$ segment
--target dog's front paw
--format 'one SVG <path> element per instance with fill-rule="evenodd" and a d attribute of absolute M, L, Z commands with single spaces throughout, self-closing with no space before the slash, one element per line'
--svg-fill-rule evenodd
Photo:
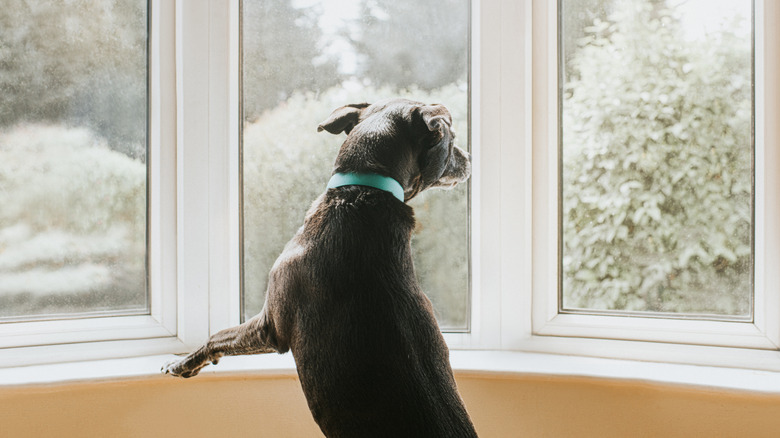
<path fill-rule="evenodd" d="M 188 378 L 197 375 L 202 368 L 206 366 L 208 362 L 195 361 L 193 357 L 189 356 L 183 358 L 170 361 L 161 368 L 161 372 L 164 374 L 169 374 L 176 377 Z"/>

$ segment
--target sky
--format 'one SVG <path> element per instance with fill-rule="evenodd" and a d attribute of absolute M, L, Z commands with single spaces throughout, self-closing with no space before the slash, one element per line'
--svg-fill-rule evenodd
<path fill-rule="evenodd" d="M 741 17 L 739 32 L 747 36 L 751 31 L 752 1 L 748 0 L 668 0 L 670 5 L 677 5 L 678 9 L 682 14 L 681 18 L 689 38 L 695 39 L 703 37 L 716 31 L 726 22 L 737 16 Z"/>

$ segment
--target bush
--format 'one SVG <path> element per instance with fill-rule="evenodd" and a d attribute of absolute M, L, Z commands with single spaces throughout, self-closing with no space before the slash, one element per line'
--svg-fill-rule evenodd
<path fill-rule="evenodd" d="M 563 92 L 563 286 L 565 307 L 595 309 L 749 315 L 752 285 L 752 172 L 753 154 L 751 134 L 752 94 L 750 79 L 751 60 L 750 43 L 729 31 L 708 35 L 708 41 L 689 41 L 684 36 L 674 12 L 659 2 L 635 0 L 619 2 L 609 21 L 596 21 L 572 58 L 573 73 Z"/>
<path fill-rule="evenodd" d="M 41 125 L 20 125 L 0 134 L 0 206 L 0 276 L 0 316 L 7 316 L 144 307 L 146 303 L 145 271 L 146 229 L 146 165 L 111 149 L 88 129 Z"/>

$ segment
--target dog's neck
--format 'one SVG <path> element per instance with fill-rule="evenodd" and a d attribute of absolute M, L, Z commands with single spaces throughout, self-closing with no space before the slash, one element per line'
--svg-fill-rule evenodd
<path fill-rule="evenodd" d="M 402 202 L 404 202 L 404 190 L 401 184 L 393 178 L 388 177 L 374 173 L 335 173 L 331 178 L 327 186 L 328 189 L 352 185 L 366 186 L 376 188 L 391 193 Z"/>

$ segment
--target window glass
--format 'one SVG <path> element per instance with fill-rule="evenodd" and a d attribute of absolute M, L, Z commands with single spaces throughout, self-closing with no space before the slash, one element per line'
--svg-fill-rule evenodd
<path fill-rule="evenodd" d="M 146 279 L 147 89 L 147 54 L 148 16 L 146 0 L 75 0 L 62 2 L 9 0 L 0 9 L 0 217 L 0 321 L 102 314 L 147 313 L 148 307 Z"/>
<path fill-rule="evenodd" d="M 468 144 L 468 80 L 469 2 L 465 0 L 428 1 L 402 0 L 391 2 L 368 0 L 244 0 L 241 5 L 243 130 L 242 148 L 243 262 L 243 318 L 251 317 L 262 309 L 269 270 L 286 243 L 302 224 L 305 212 L 328 183 L 335 157 L 344 137 L 317 132 L 317 126 L 336 108 L 349 103 L 371 102 L 388 97 L 405 97 L 428 103 L 443 103 L 450 109 L 461 148 Z M 464 184 L 451 191 L 431 190 L 412 202 L 418 223 L 412 242 L 418 279 L 433 303 L 442 327 L 451 330 L 468 329 L 469 301 L 469 236 L 468 185 Z"/>
<path fill-rule="evenodd" d="M 748 0 L 560 0 L 560 25 L 561 191 L 561 309 L 565 312 L 606 312 L 619 311 L 719 319 L 751 320 L 753 295 L 753 213 L 754 191 L 752 2 Z"/>

